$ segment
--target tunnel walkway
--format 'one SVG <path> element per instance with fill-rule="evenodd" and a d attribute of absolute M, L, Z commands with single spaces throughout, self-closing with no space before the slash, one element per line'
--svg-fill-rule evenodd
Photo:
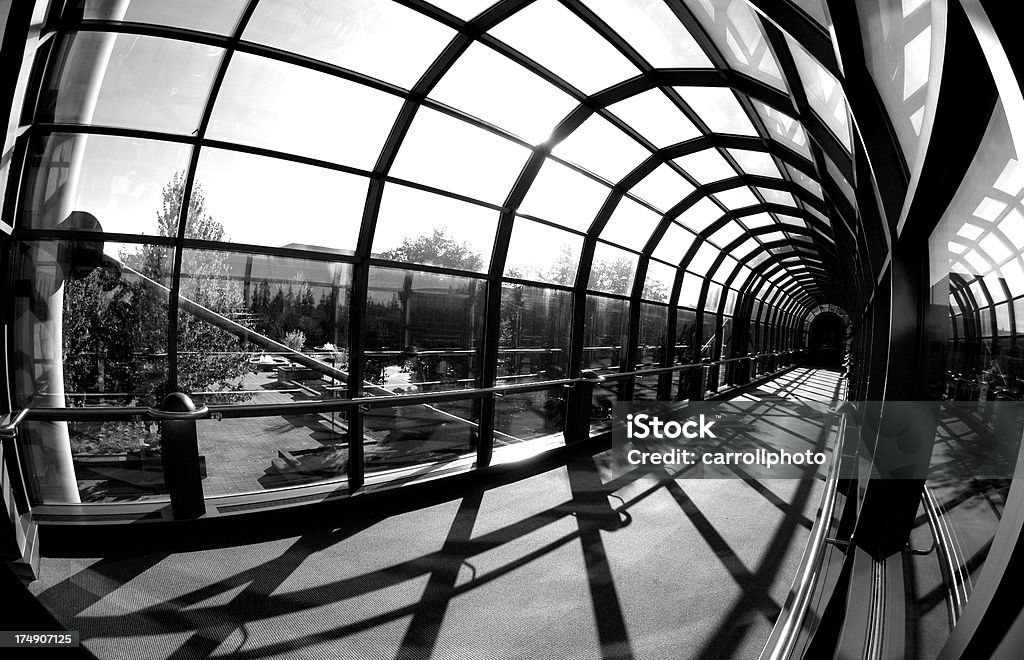
<path fill-rule="evenodd" d="M 607 452 L 574 456 L 563 466 L 510 483 L 479 487 L 451 500 L 386 517 L 371 512 L 295 537 L 225 548 L 124 557 L 42 558 L 41 578 L 31 586 L 33 593 L 100 658 L 193 658 L 231 656 L 244 659 L 301 657 L 376 658 L 662 658 L 757 657 L 787 596 L 821 496 L 821 480 L 686 480 L 673 477 L 611 477 Z M 797 369 L 742 395 L 743 400 L 761 401 L 767 410 L 780 398 L 829 402 L 841 395 L 843 380 L 834 371 Z M 799 443 L 831 443 L 832 428 L 778 428 Z"/>

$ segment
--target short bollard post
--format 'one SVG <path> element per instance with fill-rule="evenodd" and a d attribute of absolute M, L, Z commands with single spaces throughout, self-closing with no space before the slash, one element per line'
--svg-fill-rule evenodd
<path fill-rule="evenodd" d="M 161 425 L 161 438 L 160 443 L 164 480 L 171 499 L 171 507 L 174 519 L 191 519 L 200 517 L 206 513 L 199 453 L 196 420 L 204 416 L 208 410 L 205 405 L 199 410 L 185 393 L 175 392 L 165 397 L 159 410 L 150 409 L 151 416 L 159 420 Z"/>
<path fill-rule="evenodd" d="M 595 386 L 605 380 L 602 376 L 591 370 L 585 370 L 581 372 L 579 381 L 565 387 L 568 388 L 566 417 L 563 432 L 566 443 L 570 443 L 582 440 L 588 439 L 592 412 L 593 393 Z"/>

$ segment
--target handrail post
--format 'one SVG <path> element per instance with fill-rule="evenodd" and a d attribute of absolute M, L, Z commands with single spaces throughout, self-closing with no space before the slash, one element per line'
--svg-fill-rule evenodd
<path fill-rule="evenodd" d="M 585 370 L 580 373 L 580 378 L 577 382 L 566 386 L 568 389 L 565 421 L 563 429 L 563 435 L 567 444 L 588 439 L 589 435 L 594 387 L 605 380 L 602 376 L 591 370 Z"/>
<path fill-rule="evenodd" d="M 161 425 L 161 437 L 160 444 L 164 478 L 171 500 L 171 508 L 174 519 L 191 519 L 200 517 L 206 512 L 201 473 L 196 420 L 207 413 L 206 406 L 198 410 L 186 393 L 174 392 L 165 397 L 159 410 L 150 410 L 151 416 L 159 420 Z"/>

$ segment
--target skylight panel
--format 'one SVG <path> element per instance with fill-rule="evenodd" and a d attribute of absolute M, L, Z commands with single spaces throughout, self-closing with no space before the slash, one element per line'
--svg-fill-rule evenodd
<path fill-rule="evenodd" d="M 758 135 L 749 117 L 730 88 L 726 87 L 674 87 L 683 99 L 708 127 L 713 132 L 718 133 L 754 136 Z"/>
<path fill-rule="evenodd" d="M 755 14 L 744 0 L 687 0 L 686 2 L 725 58 L 730 67 L 785 92 L 785 85 L 777 62 Z"/>
<path fill-rule="evenodd" d="M 580 231 L 588 230 L 596 215 L 605 201 L 610 190 L 607 186 L 550 158 L 545 160 L 519 208 L 519 212 L 541 218 Z"/>
<path fill-rule="evenodd" d="M 611 105 L 607 108 L 658 148 L 662 148 L 700 136 L 701 132 L 693 124 L 682 112 L 660 89 L 651 89 Z"/>
<path fill-rule="evenodd" d="M 704 241 L 698 249 L 690 263 L 686 265 L 687 270 L 697 273 L 708 273 L 714 262 L 721 251 L 709 242 Z"/>
<path fill-rule="evenodd" d="M 594 114 L 564 140 L 552 149 L 554 155 L 572 162 L 614 183 L 620 180 L 648 157 L 651 153 L 621 130 L 599 115 Z"/>
<path fill-rule="evenodd" d="M 666 212 L 695 190 L 693 185 L 667 164 L 661 164 L 632 188 L 630 192 L 650 203 L 663 212 Z"/>
<path fill-rule="evenodd" d="M 681 214 L 677 219 L 679 223 L 695 232 L 699 232 L 720 218 L 723 214 L 722 209 L 708 197 L 703 197 Z"/>
<path fill-rule="evenodd" d="M 671 264 L 679 264 L 696 237 L 693 233 L 675 223 L 671 223 L 662 238 L 653 252 L 653 256 Z"/>
<path fill-rule="evenodd" d="M 389 134 L 403 102 L 399 97 L 372 89 L 363 85 L 300 67 L 244 53 L 236 53 L 232 58 L 214 108 L 208 132 L 209 138 L 261 147 L 366 169 L 372 169 Z M 320 119 L 329 112 L 330 122 Z"/>
<path fill-rule="evenodd" d="M 780 171 L 774 159 L 769 153 L 755 150 L 737 149 L 727 149 L 728 153 L 737 163 L 744 173 L 755 176 L 763 176 L 775 178 L 782 178 Z"/>
<path fill-rule="evenodd" d="M 744 234 L 744 228 L 735 221 L 732 221 L 727 223 L 710 236 L 709 239 L 723 249 L 732 242 Z"/>
<path fill-rule="evenodd" d="M 545 142 L 558 122 L 576 107 L 577 103 L 573 98 L 545 80 L 481 43 L 475 41 L 459 58 L 429 94 L 432 98 L 506 130 L 535 145 Z"/>
<path fill-rule="evenodd" d="M 807 95 L 808 102 L 812 109 L 838 138 L 847 150 L 851 150 L 851 140 L 847 102 L 839 81 L 787 34 L 786 39 L 794 60 L 798 73 Z"/>
<path fill-rule="evenodd" d="M 759 101 L 751 100 L 753 106 L 760 116 L 772 138 L 809 159 L 811 155 L 806 134 L 801 123 L 792 117 Z"/>
<path fill-rule="evenodd" d="M 306 0 L 260 0 L 243 36 L 247 40 L 303 55 L 377 78 L 408 89 L 412 87 L 455 34 L 454 30 L 395 2 L 376 0 L 352 0 L 310 3 Z"/>
<path fill-rule="evenodd" d="M 555 0 L 539 0 L 517 12 L 491 30 L 491 34 L 532 59 L 587 95 L 593 94 L 612 85 L 637 75 L 641 72 L 611 44 L 563 5 Z"/>
<path fill-rule="evenodd" d="M 796 201 L 790 193 L 770 188 L 757 187 L 757 190 L 763 197 L 767 203 L 781 204 L 796 207 Z"/>
<path fill-rule="evenodd" d="M 165 0 L 131 0 L 127 2 L 110 2 L 110 0 L 84 0 L 83 19 L 132 22 L 188 29 L 219 34 L 229 34 L 234 30 L 241 12 L 247 4 L 246 0 L 178 0 L 172 3 Z"/>
<path fill-rule="evenodd" d="M 638 51 L 645 60 L 656 68 L 711 68 L 712 63 L 693 37 L 663 0 L 584 0 L 585 4 Z"/>
<path fill-rule="evenodd" d="M 460 18 L 467 21 L 471 20 L 496 3 L 495 0 L 430 0 L 432 4 Z"/>
<path fill-rule="evenodd" d="M 628 197 L 623 197 L 619 202 L 600 235 L 601 239 L 639 251 L 645 247 L 651 235 L 661 221 L 661 216 Z"/>
<path fill-rule="evenodd" d="M 387 182 L 384 189 L 375 231 L 372 254 L 378 256 L 400 247 L 405 239 L 425 239 L 437 246 L 441 243 L 434 238 L 441 237 L 467 248 L 464 254 L 459 254 L 458 263 L 453 262 L 454 255 L 446 254 L 438 250 L 429 250 L 411 260 L 416 263 L 488 272 L 500 213 L 493 209 L 413 188 Z"/>
<path fill-rule="evenodd" d="M 682 167 L 694 180 L 701 184 L 707 184 L 722 180 L 736 177 L 737 173 L 715 148 L 707 149 L 674 159 L 676 163 Z"/>
<path fill-rule="evenodd" d="M 801 171 L 787 164 L 785 166 L 788 173 L 793 181 L 820 199 L 824 199 L 822 190 L 819 183 Z"/>
<path fill-rule="evenodd" d="M 391 170 L 393 176 L 462 194 L 472 198 L 498 204 L 504 202 L 530 154 L 529 149 L 460 120 L 422 106 L 417 113 Z"/>
<path fill-rule="evenodd" d="M 268 246 L 351 251 L 355 249 L 369 182 L 369 178 L 279 159 L 220 149 L 204 148 L 201 152 L 195 181 L 202 186 L 208 211 L 225 228 L 225 241 Z"/>
<path fill-rule="evenodd" d="M 748 187 L 744 186 L 739 187 L 715 193 L 714 197 L 727 208 L 732 209 L 736 209 L 760 204 L 760 202 Z"/>

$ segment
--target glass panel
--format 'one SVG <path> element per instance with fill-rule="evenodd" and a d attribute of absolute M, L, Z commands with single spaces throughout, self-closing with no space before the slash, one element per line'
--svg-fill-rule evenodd
<path fill-rule="evenodd" d="M 223 228 L 224 234 L 215 240 L 288 248 L 350 252 L 355 249 L 367 193 L 368 179 L 346 173 L 265 157 L 218 149 L 207 148 L 202 150 L 196 177 L 192 206 L 201 200 Z"/>
<path fill-rule="evenodd" d="M 911 170 L 916 166 L 919 137 L 925 117 L 931 110 L 927 100 L 930 90 L 929 72 L 931 64 L 932 32 L 932 7 L 929 1 L 892 4 L 878 0 L 869 0 L 858 6 L 865 60 Z"/>
<path fill-rule="evenodd" d="M 675 87 L 675 89 L 712 132 L 753 136 L 757 133 L 747 114 L 729 87 Z"/>
<path fill-rule="evenodd" d="M 770 136 L 777 141 L 809 159 L 811 157 L 806 134 L 801 123 L 788 115 L 759 101 L 751 100 L 753 106 L 760 116 Z"/>
<path fill-rule="evenodd" d="M 851 139 L 846 99 L 838 80 L 832 75 L 794 40 L 786 34 L 786 39 L 805 90 L 810 107 L 840 140 L 847 150 L 851 150 Z"/>
<path fill-rule="evenodd" d="M 638 259 L 637 255 L 603 243 L 599 241 L 596 246 L 588 284 L 589 289 L 607 293 L 622 295 L 630 295 Z"/>
<path fill-rule="evenodd" d="M 583 364 L 585 368 L 597 370 L 600 374 L 618 371 L 624 355 L 628 329 L 629 305 L 628 300 L 607 298 L 602 296 L 588 295 L 587 299 L 584 332 Z"/>
<path fill-rule="evenodd" d="M 15 366 L 12 382 L 18 406 L 35 407 L 157 405 L 166 391 L 167 307 L 174 251 L 161 246 L 90 242 L 47 241 L 22 245 L 15 256 L 15 272 L 23 285 L 12 300 L 13 339 L 24 359 Z M 102 441 L 104 424 L 86 424 L 77 430 L 85 434 L 79 442 Z M 122 452 L 139 447 L 137 438 L 124 437 L 125 446 L 98 448 Z M 110 442 L 119 441 L 117 432 L 107 434 Z M 76 426 L 71 426 L 72 443 L 76 442 Z M 73 446 L 78 454 L 87 450 Z"/>
<path fill-rule="evenodd" d="M 362 73 L 407 88 L 412 86 L 455 34 L 453 30 L 423 15 L 392 2 L 375 0 L 348 0 L 338 3 L 311 3 L 306 0 L 261 0 L 245 30 L 244 39 L 303 55 Z"/>
<path fill-rule="evenodd" d="M 185 249 L 182 258 L 178 329 L 179 389 L 192 395 L 197 404 L 268 404 L 336 397 L 343 391 L 348 360 L 348 307 L 351 267 L 347 264 L 218 251 Z M 216 220 L 203 218 L 207 234 L 215 230 Z"/>
<path fill-rule="evenodd" d="M 632 193 L 649 202 L 661 211 L 666 212 L 692 192 L 695 187 L 681 175 L 666 164 L 661 164 L 631 189 Z"/>
<path fill-rule="evenodd" d="M 677 311 L 676 334 L 676 347 L 674 359 L 674 364 L 685 364 L 692 361 L 696 314 L 692 309 L 680 308 Z M 683 387 L 688 382 L 690 371 L 682 371 Z M 678 398 L 687 398 L 689 394 L 685 391 L 678 394 Z"/>
<path fill-rule="evenodd" d="M 601 239 L 640 251 L 645 247 L 653 232 L 661 221 L 661 216 L 640 204 L 624 196 L 619 202 L 600 235 Z"/>
<path fill-rule="evenodd" d="M 787 172 L 793 181 L 819 198 L 823 200 L 823 195 L 821 187 L 818 182 L 799 170 L 787 164 L 786 167 Z"/>
<path fill-rule="evenodd" d="M 373 257 L 450 268 L 486 272 L 489 266 L 500 213 L 492 209 L 389 182 L 385 187 L 374 235 Z"/>
<path fill-rule="evenodd" d="M 407 179 L 494 203 L 502 203 L 509 193 L 530 153 L 526 148 L 462 121 L 422 106 L 418 111 L 391 170 L 393 176 Z"/>
<path fill-rule="evenodd" d="M 430 93 L 431 97 L 452 107 L 457 108 L 519 136 L 535 146 L 547 141 L 554 126 L 577 105 L 575 99 L 513 61 L 478 42 L 473 42 Z"/>
<path fill-rule="evenodd" d="M 697 273 L 705 273 L 709 272 L 716 258 L 718 257 L 720 250 L 711 244 L 705 241 L 701 245 L 691 261 L 686 265 L 687 269 Z"/>
<path fill-rule="evenodd" d="M 730 67 L 781 90 L 785 91 L 785 86 L 777 63 L 755 15 L 743 0 L 686 0 L 688 5 L 724 56 Z"/>
<path fill-rule="evenodd" d="M 482 281 L 472 278 L 379 267 L 370 267 L 367 304 L 365 378 L 374 385 L 365 387 L 366 394 L 374 396 L 474 387 L 479 374 L 479 347 L 481 339 L 486 285 Z"/>
<path fill-rule="evenodd" d="M 655 68 L 710 68 L 712 64 L 693 37 L 676 16 L 661 0 L 634 0 L 620 1 L 584 0 L 586 4 L 631 45 Z"/>
<path fill-rule="evenodd" d="M 695 237 L 693 233 L 673 222 L 669 226 L 658 245 L 653 252 L 654 257 L 673 264 L 678 264 L 686 254 Z"/>
<path fill-rule="evenodd" d="M 823 27 L 829 29 L 832 24 L 827 12 L 824 0 L 790 0 L 799 7 Z"/>
<path fill-rule="evenodd" d="M 475 453 L 479 407 L 473 400 L 459 400 L 450 402 L 395 407 L 373 408 L 363 415 L 366 470 L 367 474 L 407 466 L 422 466 L 426 463 L 448 461 Z"/>
<path fill-rule="evenodd" d="M 377 91 L 363 85 L 303 68 L 243 53 L 237 53 L 232 58 L 212 116 L 208 136 L 214 139 L 241 143 L 368 169 L 372 169 L 389 134 L 402 102 L 399 97 Z M 331 122 L 309 122 L 310 108 L 331 108 Z"/>
<path fill-rule="evenodd" d="M 166 224 L 152 222 L 168 204 L 179 208 L 182 193 L 181 174 L 187 167 L 190 150 L 189 146 L 150 140 L 93 135 L 70 135 L 57 133 L 34 140 L 28 154 L 21 212 L 24 223 L 31 228 L 89 230 L 136 234 L 174 236 L 177 232 L 177 219 L 162 214 Z"/>
<path fill-rule="evenodd" d="M 758 187 L 757 189 L 767 203 L 772 203 L 786 205 L 796 207 L 797 205 L 795 200 L 790 193 L 769 188 Z"/>
<path fill-rule="evenodd" d="M 642 294 L 643 299 L 659 302 L 668 302 L 677 272 L 677 268 L 651 260 L 648 265 L 646 278 Z"/>
<path fill-rule="evenodd" d="M 734 221 L 730 221 L 708 238 L 723 249 L 735 240 L 740 237 L 745 233 L 743 227 Z"/>
<path fill-rule="evenodd" d="M 714 313 L 718 312 L 719 305 L 721 298 L 722 286 L 714 282 L 710 282 L 708 285 L 708 289 L 705 301 L 704 309 L 708 312 Z M 705 336 L 706 339 L 710 338 L 713 333 L 706 333 Z M 704 322 L 708 321 L 707 315 Z"/>
<path fill-rule="evenodd" d="M 846 178 L 828 156 L 824 156 L 827 172 L 833 179 L 851 205 L 856 209 L 856 196 L 853 188 Z"/>
<path fill-rule="evenodd" d="M 542 218 L 561 225 L 582 231 L 588 230 L 598 212 L 604 203 L 610 190 L 607 186 L 590 177 L 583 174 L 552 159 L 545 159 L 537 176 L 527 192 L 519 208 L 519 212 Z"/>
<path fill-rule="evenodd" d="M 687 228 L 695 232 L 700 232 L 719 219 L 724 213 L 721 208 L 707 197 L 704 197 L 699 200 L 678 217 L 677 221 Z"/>
<path fill-rule="evenodd" d="M 83 5 L 83 19 L 133 22 L 167 26 L 223 34 L 232 32 L 237 23 L 238 18 L 246 4 L 246 0 L 177 0 L 171 4 L 163 0 L 131 0 L 127 3 L 120 0 L 80 0 L 79 5 Z"/>
<path fill-rule="evenodd" d="M 522 218 L 517 217 L 514 222 L 506 260 L 504 276 L 509 277 L 539 280 L 547 283 L 569 286 L 574 284 L 583 241 L 582 236 Z"/>
<path fill-rule="evenodd" d="M 564 379 L 568 368 L 568 341 L 571 322 L 572 296 L 571 292 L 504 282 L 502 289 L 498 385 Z M 559 384 L 546 390 L 517 394 L 508 394 L 496 399 L 495 426 L 502 435 L 496 435 L 498 444 L 514 439 L 523 440 L 561 431 L 564 423 L 565 388 Z"/>
<path fill-rule="evenodd" d="M 686 172 L 700 184 L 708 184 L 719 180 L 737 177 L 737 173 L 716 149 L 711 148 L 674 159 Z"/>
<path fill-rule="evenodd" d="M 495 4 L 495 0 L 430 0 L 432 4 L 464 20 L 468 21 L 479 15 L 486 9 Z"/>
<path fill-rule="evenodd" d="M 783 178 L 774 159 L 769 153 L 759 151 L 740 149 L 728 149 L 727 151 L 745 174 L 764 176 L 776 178 Z"/>
<path fill-rule="evenodd" d="M 638 359 L 637 369 L 652 368 L 662 366 L 665 343 L 669 309 L 665 306 L 642 303 L 641 308 L 637 355 Z M 650 400 L 656 400 L 657 378 L 645 383 L 646 387 L 641 387 L 639 380 L 636 387 L 635 398 Z"/>
<path fill-rule="evenodd" d="M 554 155 L 572 162 L 612 182 L 617 182 L 652 154 L 637 142 L 600 115 L 594 114 L 564 140 L 552 149 Z"/>
<path fill-rule="evenodd" d="M 738 268 L 738 263 L 735 259 L 727 255 L 725 255 L 721 263 L 714 274 L 711 276 L 713 281 L 723 284 L 727 282 L 728 277 Z"/>
<path fill-rule="evenodd" d="M 686 272 L 683 279 L 678 305 L 694 308 L 698 307 L 700 293 L 703 286 L 703 278 L 691 272 Z"/>
<path fill-rule="evenodd" d="M 40 98 L 36 118 L 42 122 L 101 125 L 184 134 L 194 133 L 197 129 L 223 54 L 223 49 L 174 40 L 136 35 L 83 32 L 68 36 L 54 52 Z"/>
<path fill-rule="evenodd" d="M 760 204 L 760 202 L 754 195 L 750 188 L 743 186 L 716 193 L 713 196 L 728 209 L 736 209 Z"/>
<path fill-rule="evenodd" d="M 609 110 L 636 130 L 658 148 L 662 148 L 700 136 L 700 132 L 676 105 L 672 103 L 660 89 L 652 89 L 608 106 Z"/>
<path fill-rule="evenodd" d="M 519 11 L 491 30 L 492 34 L 556 74 L 584 93 L 589 95 L 639 74 L 639 70 L 612 45 L 556 0 L 540 0 Z"/>

